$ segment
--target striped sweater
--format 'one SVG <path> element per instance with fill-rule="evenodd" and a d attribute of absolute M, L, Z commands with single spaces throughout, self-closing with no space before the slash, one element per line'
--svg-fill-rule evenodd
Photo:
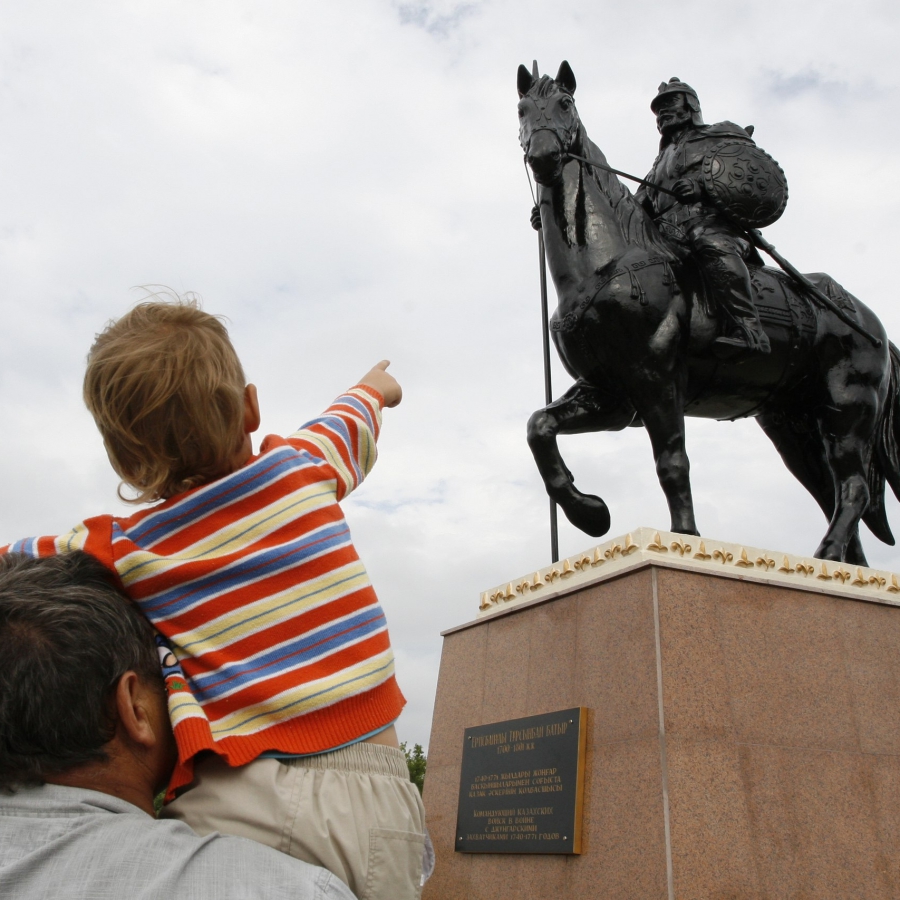
<path fill-rule="evenodd" d="M 375 462 L 382 399 L 376 390 L 359 385 L 337 399 L 324 414 L 288 437 L 267 436 L 258 454 L 232 474 L 124 518 L 101 516 L 87 520 L 65 535 L 19 541 L 7 549 L 42 556 L 83 548 L 116 572 L 129 595 L 172 648 L 166 670 L 170 716 L 180 754 L 169 792 L 191 781 L 194 755 L 206 749 L 218 753 L 232 766 L 244 765 L 266 751 L 301 754 L 324 752 L 357 739 L 395 720 L 405 702 L 394 678 L 394 662 L 384 615 L 337 502 L 360 483 Z"/>

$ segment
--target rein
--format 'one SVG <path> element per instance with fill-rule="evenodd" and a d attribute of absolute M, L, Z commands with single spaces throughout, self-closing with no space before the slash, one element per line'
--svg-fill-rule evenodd
<path fill-rule="evenodd" d="M 645 186 L 674 197 L 678 200 L 678 195 L 673 191 L 649 180 L 643 179 L 612 167 L 606 164 L 598 162 L 582 156 L 577 155 L 568 150 L 564 150 L 564 157 L 576 160 L 595 168 L 599 168 Z M 533 130 L 529 138 L 529 142 L 525 149 L 524 159 L 526 168 L 528 170 L 527 155 L 531 140 L 538 131 L 550 131 L 559 143 L 560 147 L 564 147 L 564 143 L 559 133 L 552 127 L 543 126 Z M 530 174 L 529 175 L 529 185 L 531 185 Z M 534 199 L 534 192 L 532 188 L 532 195 Z"/>
<path fill-rule="evenodd" d="M 566 157 L 583 162 L 593 167 L 602 169 L 658 191 L 672 196 L 678 198 L 677 193 L 648 180 L 639 178 L 635 176 L 602 163 L 568 152 Z"/>

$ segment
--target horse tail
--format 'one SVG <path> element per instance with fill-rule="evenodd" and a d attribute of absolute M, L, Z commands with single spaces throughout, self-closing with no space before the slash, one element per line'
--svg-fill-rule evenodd
<path fill-rule="evenodd" d="M 868 482 L 870 501 L 863 520 L 875 536 L 885 543 L 891 545 L 895 543 L 886 515 L 885 500 L 885 482 L 889 483 L 895 496 L 900 500 L 900 351 L 890 342 L 889 349 L 890 370 L 888 393 L 876 433 L 876 444 L 869 470 Z"/>

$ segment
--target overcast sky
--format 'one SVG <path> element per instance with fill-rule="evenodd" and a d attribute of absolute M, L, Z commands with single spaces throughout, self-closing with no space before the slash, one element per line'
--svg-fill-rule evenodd
<path fill-rule="evenodd" d="M 388 616 L 407 707 L 400 738 L 427 744 L 443 629 L 475 618 L 479 591 L 548 563 L 547 500 L 523 436 L 527 418 L 543 401 L 536 235 L 528 224 L 531 201 L 517 138 L 515 68 L 537 57 L 542 73 L 568 59 L 578 79 L 576 101 L 586 129 L 614 166 L 643 175 L 654 159 L 658 138 L 648 105 L 660 81 L 676 75 L 698 90 L 707 123 L 727 119 L 756 126 L 755 139 L 785 168 L 791 191 L 786 214 L 766 234 L 802 271 L 827 271 L 875 310 L 896 342 L 900 337 L 896 258 L 900 234 L 900 181 L 897 162 L 900 7 L 894 2 L 644 2 L 493 0 L 470 2 L 156 0 L 0 3 L 0 232 L 2 440 L 0 444 L 0 541 L 61 531 L 92 514 L 128 511 L 115 497 L 117 482 L 80 395 L 85 355 L 96 332 L 140 298 L 136 285 L 159 284 L 200 294 L 208 311 L 228 315 L 232 337 L 261 399 L 264 432 L 286 433 L 316 414 L 379 359 L 389 357 L 406 393 L 402 406 L 386 412 L 379 464 L 344 510 Z M 800 554 L 814 551 L 827 523 L 752 420 L 729 424 L 692 420 L 688 432 L 698 524 L 705 536 Z M 645 432 L 630 428 L 626 433 L 581 435 L 561 442 L 578 485 L 610 503 L 613 537 L 639 526 L 670 527 Z M 863 532 L 870 564 L 900 571 L 900 553 Z M 563 523 L 560 544 L 564 556 L 593 545 L 594 541 Z M 554 359 L 555 394 L 571 384 Z M 891 498 L 889 516 L 900 533 L 900 506 Z"/>

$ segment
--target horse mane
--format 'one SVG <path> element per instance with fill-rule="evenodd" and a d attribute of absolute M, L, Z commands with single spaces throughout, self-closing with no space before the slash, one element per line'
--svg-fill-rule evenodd
<path fill-rule="evenodd" d="M 677 262 L 677 257 L 660 236 L 653 222 L 628 189 L 613 173 L 591 166 L 590 170 L 596 183 L 610 202 L 627 243 L 639 246 L 648 251 L 655 252 L 668 262 Z M 545 98 L 557 93 L 572 94 L 552 77 L 545 74 L 536 79 L 528 90 L 526 96 Z M 578 129 L 576 141 L 582 148 L 582 156 L 607 164 L 605 154 L 590 140 L 576 110 Z"/>
<path fill-rule="evenodd" d="M 556 93 L 571 93 L 564 88 L 552 77 L 545 74 L 538 78 L 527 91 L 527 96 L 534 97 L 544 98 Z"/>
<path fill-rule="evenodd" d="M 659 234 L 651 219 L 629 190 L 614 173 L 592 166 L 591 170 L 595 181 L 610 202 L 617 219 L 628 243 L 637 245 L 646 250 L 656 252 L 669 262 L 677 261 L 676 256 Z M 583 156 L 607 164 L 606 156 L 587 135 L 582 122 L 579 128 Z"/>

